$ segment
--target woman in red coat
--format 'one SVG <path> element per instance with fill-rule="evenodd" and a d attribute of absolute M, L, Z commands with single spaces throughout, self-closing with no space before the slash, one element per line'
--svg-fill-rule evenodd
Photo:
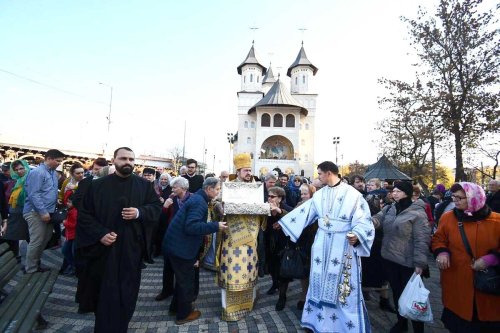
<path fill-rule="evenodd" d="M 500 214 L 491 211 L 485 203 L 485 194 L 482 188 L 472 183 L 462 182 L 451 186 L 452 197 L 455 204 L 455 209 L 442 215 L 438 228 L 433 237 L 432 246 L 438 267 L 441 269 L 441 277 L 443 309 L 442 320 L 446 328 L 453 333 L 476 333 L 500 332 L 500 296 L 484 293 L 475 289 L 473 283 L 473 277 L 474 271 L 489 269 L 499 269 L 500 231 Z M 471 256 L 467 252 L 460 233 L 459 223 L 463 223 L 463 227 L 474 256 L 477 260 L 473 264 Z"/>

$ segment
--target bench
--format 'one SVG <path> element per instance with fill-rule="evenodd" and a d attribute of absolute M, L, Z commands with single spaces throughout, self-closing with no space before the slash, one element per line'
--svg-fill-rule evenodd
<path fill-rule="evenodd" d="M 57 278 L 57 271 L 51 270 L 44 272 L 38 272 L 30 274 L 24 274 L 11 292 L 7 293 L 3 292 L 3 289 L 20 270 L 20 266 L 6 243 L 0 244 L 0 290 L 7 295 L 0 305 L 0 332 L 12 333 L 17 332 L 23 333 L 32 331 L 37 322 L 40 328 L 47 323 L 42 317 L 40 313 L 53 287 Z"/>

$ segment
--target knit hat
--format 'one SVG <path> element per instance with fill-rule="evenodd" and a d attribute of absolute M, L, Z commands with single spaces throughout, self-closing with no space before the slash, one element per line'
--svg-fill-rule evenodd
<path fill-rule="evenodd" d="M 394 184 L 394 188 L 397 188 L 405 193 L 408 197 L 412 197 L 413 193 L 413 186 L 411 182 L 405 181 L 396 181 Z"/>
<path fill-rule="evenodd" d="M 251 157 L 249 153 L 241 153 L 234 156 L 233 160 L 236 171 L 237 170 L 244 168 L 251 168 Z"/>
<path fill-rule="evenodd" d="M 446 191 L 446 189 L 444 185 L 442 184 L 437 184 L 435 189 L 442 193 L 444 195 Z"/>

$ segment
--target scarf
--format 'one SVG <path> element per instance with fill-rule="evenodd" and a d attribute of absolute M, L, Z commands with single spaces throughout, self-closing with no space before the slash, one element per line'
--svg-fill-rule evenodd
<path fill-rule="evenodd" d="M 411 197 L 406 197 L 396 202 L 396 215 L 398 215 L 403 211 L 412 205 L 413 201 L 412 203 Z"/>
<path fill-rule="evenodd" d="M 9 199 L 9 205 L 13 208 L 19 207 L 23 207 L 26 198 L 26 194 L 24 186 L 27 176 L 30 170 L 29 166 L 26 161 L 20 160 L 25 169 L 25 174 L 21 178 L 14 170 L 11 163 L 10 170 L 10 174 L 12 179 L 17 180 L 12 190 L 11 195 Z"/>
<path fill-rule="evenodd" d="M 453 211 L 459 222 L 474 222 L 481 221 L 487 218 L 491 213 L 491 209 L 486 205 L 485 205 L 480 209 L 470 214 L 456 208 L 455 207 Z"/>
<path fill-rule="evenodd" d="M 191 194 L 189 191 L 186 191 L 186 193 L 183 198 L 181 198 L 177 197 L 177 202 L 180 210 L 181 207 L 182 209 L 182 207 L 186 201 L 190 198 Z"/>
<path fill-rule="evenodd" d="M 486 200 L 486 196 L 484 190 L 478 185 L 473 183 L 467 182 L 460 182 L 459 184 L 463 189 L 466 195 L 468 207 L 463 212 L 469 216 L 473 216 L 475 212 L 479 211 L 485 206 Z"/>

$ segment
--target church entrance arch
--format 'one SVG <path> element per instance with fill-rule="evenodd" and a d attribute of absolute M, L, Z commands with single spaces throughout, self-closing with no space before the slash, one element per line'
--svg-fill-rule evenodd
<path fill-rule="evenodd" d="M 293 145 L 290 140 L 283 136 L 275 135 L 271 136 L 264 141 L 261 147 L 261 153 L 260 157 L 263 159 L 271 159 L 290 160 L 294 160 L 294 152 Z"/>

